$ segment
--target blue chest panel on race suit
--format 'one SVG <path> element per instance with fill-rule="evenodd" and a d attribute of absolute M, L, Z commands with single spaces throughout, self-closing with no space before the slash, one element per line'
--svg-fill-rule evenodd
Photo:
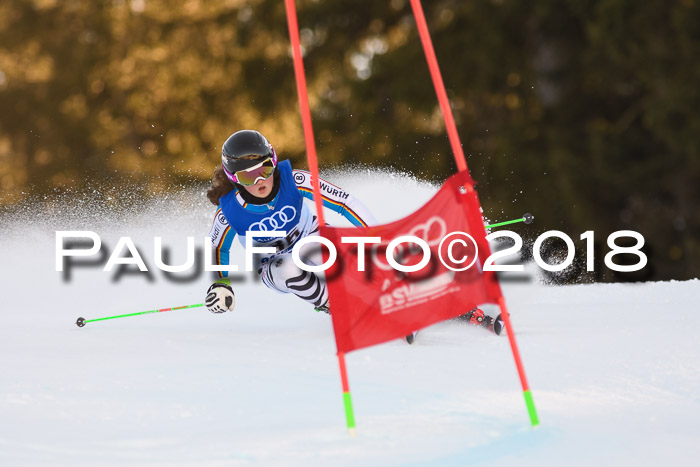
<path fill-rule="evenodd" d="M 248 231 L 286 231 L 288 235 L 284 238 L 274 237 L 255 237 L 253 244 L 258 245 L 276 245 L 279 251 L 291 246 L 300 236 L 299 225 L 303 207 L 303 198 L 296 186 L 292 172 L 291 163 L 287 159 L 278 164 L 280 178 L 280 185 L 278 194 L 273 202 L 267 205 L 268 209 L 262 212 L 254 212 L 240 204 L 234 191 L 220 198 L 220 207 L 229 223 L 242 240 Z"/>

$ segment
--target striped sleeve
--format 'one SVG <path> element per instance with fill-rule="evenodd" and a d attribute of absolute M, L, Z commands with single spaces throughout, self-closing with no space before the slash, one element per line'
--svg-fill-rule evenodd
<path fill-rule="evenodd" d="M 343 189 L 324 180 L 320 179 L 322 202 L 325 207 L 340 214 L 354 225 L 359 226 L 366 227 L 370 225 L 377 225 L 378 223 L 369 210 L 364 204 Z M 311 180 L 311 175 L 308 171 L 298 170 L 294 170 L 293 173 L 295 182 L 300 193 L 306 198 L 313 200 L 313 190 Z"/>
<path fill-rule="evenodd" d="M 235 233 L 228 222 L 220 207 L 219 207 L 215 214 L 213 223 L 209 234 L 212 242 L 213 254 L 217 265 L 229 265 L 230 257 L 230 251 L 232 243 L 235 237 Z M 228 277 L 228 271 L 218 271 L 216 273 L 218 278 Z"/>

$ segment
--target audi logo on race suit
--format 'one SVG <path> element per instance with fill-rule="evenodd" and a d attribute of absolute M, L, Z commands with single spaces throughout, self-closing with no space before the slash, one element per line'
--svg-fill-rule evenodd
<path fill-rule="evenodd" d="M 273 231 L 287 231 L 287 235 L 283 238 L 275 237 L 257 237 L 254 243 L 259 246 L 260 245 L 274 246 L 279 252 L 288 248 L 301 236 L 297 225 L 291 225 L 289 230 L 284 227 L 294 220 L 297 212 L 293 206 L 285 206 L 285 207 L 269 216 L 249 226 L 248 231 L 260 231 L 264 232 Z"/>
<path fill-rule="evenodd" d="M 274 213 L 270 216 L 250 225 L 248 228 L 249 231 L 276 231 L 283 230 L 286 225 L 294 219 L 297 213 L 296 209 L 292 206 L 286 206 L 282 209 Z"/>

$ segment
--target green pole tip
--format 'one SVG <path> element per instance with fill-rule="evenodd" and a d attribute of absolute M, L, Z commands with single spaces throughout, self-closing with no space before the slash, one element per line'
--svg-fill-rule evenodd
<path fill-rule="evenodd" d="M 344 404 L 346 416 L 347 426 L 349 430 L 354 430 L 355 428 L 354 410 L 353 409 L 351 396 L 349 392 L 344 392 L 343 395 Z"/>
<path fill-rule="evenodd" d="M 540 422 L 539 421 L 538 415 L 535 407 L 534 400 L 530 391 L 524 391 L 524 396 L 528 412 L 530 418 L 531 424 L 534 427 L 538 426 Z"/>

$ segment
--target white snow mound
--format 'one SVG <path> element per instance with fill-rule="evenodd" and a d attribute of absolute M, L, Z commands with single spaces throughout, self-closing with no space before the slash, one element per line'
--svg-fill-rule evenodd
<path fill-rule="evenodd" d="M 349 437 L 346 429 L 331 321 L 296 298 L 273 293 L 250 277 L 236 284 L 236 311 L 216 316 L 203 309 L 179 310 L 98 322 L 78 328 L 74 321 L 203 302 L 209 275 L 182 283 L 171 282 L 153 267 L 153 237 L 160 236 L 173 251 L 171 265 L 185 260 L 185 237 L 206 237 L 214 210 L 199 190 L 180 192 L 159 201 L 149 200 L 125 213 L 71 203 L 19 212 L 2 225 L 0 337 L 0 465 L 278 466 L 505 465 L 696 465 L 700 452 L 700 348 L 698 344 L 700 281 L 606 285 L 544 286 L 535 279 L 502 283 L 542 426 L 532 430 L 507 339 L 463 325 L 442 322 L 421 332 L 412 347 L 399 340 L 346 355 L 357 424 L 357 438 Z M 118 281 L 98 266 L 74 268 L 69 282 L 55 268 L 55 230 L 94 230 L 111 252 L 120 236 L 130 236 L 152 269 L 151 282 L 142 274 L 123 275 Z M 383 179 L 360 171 L 334 174 L 332 180 L 366 202 L 381 221 L 390 221 L 410 213 L 431 197 L 437 188 L 398 174 Z M 398 206 L 387 190 L 401 192 L 402 206 Z M 340 226 L 344 220 L 331 216 L 329 221 Z"/>

